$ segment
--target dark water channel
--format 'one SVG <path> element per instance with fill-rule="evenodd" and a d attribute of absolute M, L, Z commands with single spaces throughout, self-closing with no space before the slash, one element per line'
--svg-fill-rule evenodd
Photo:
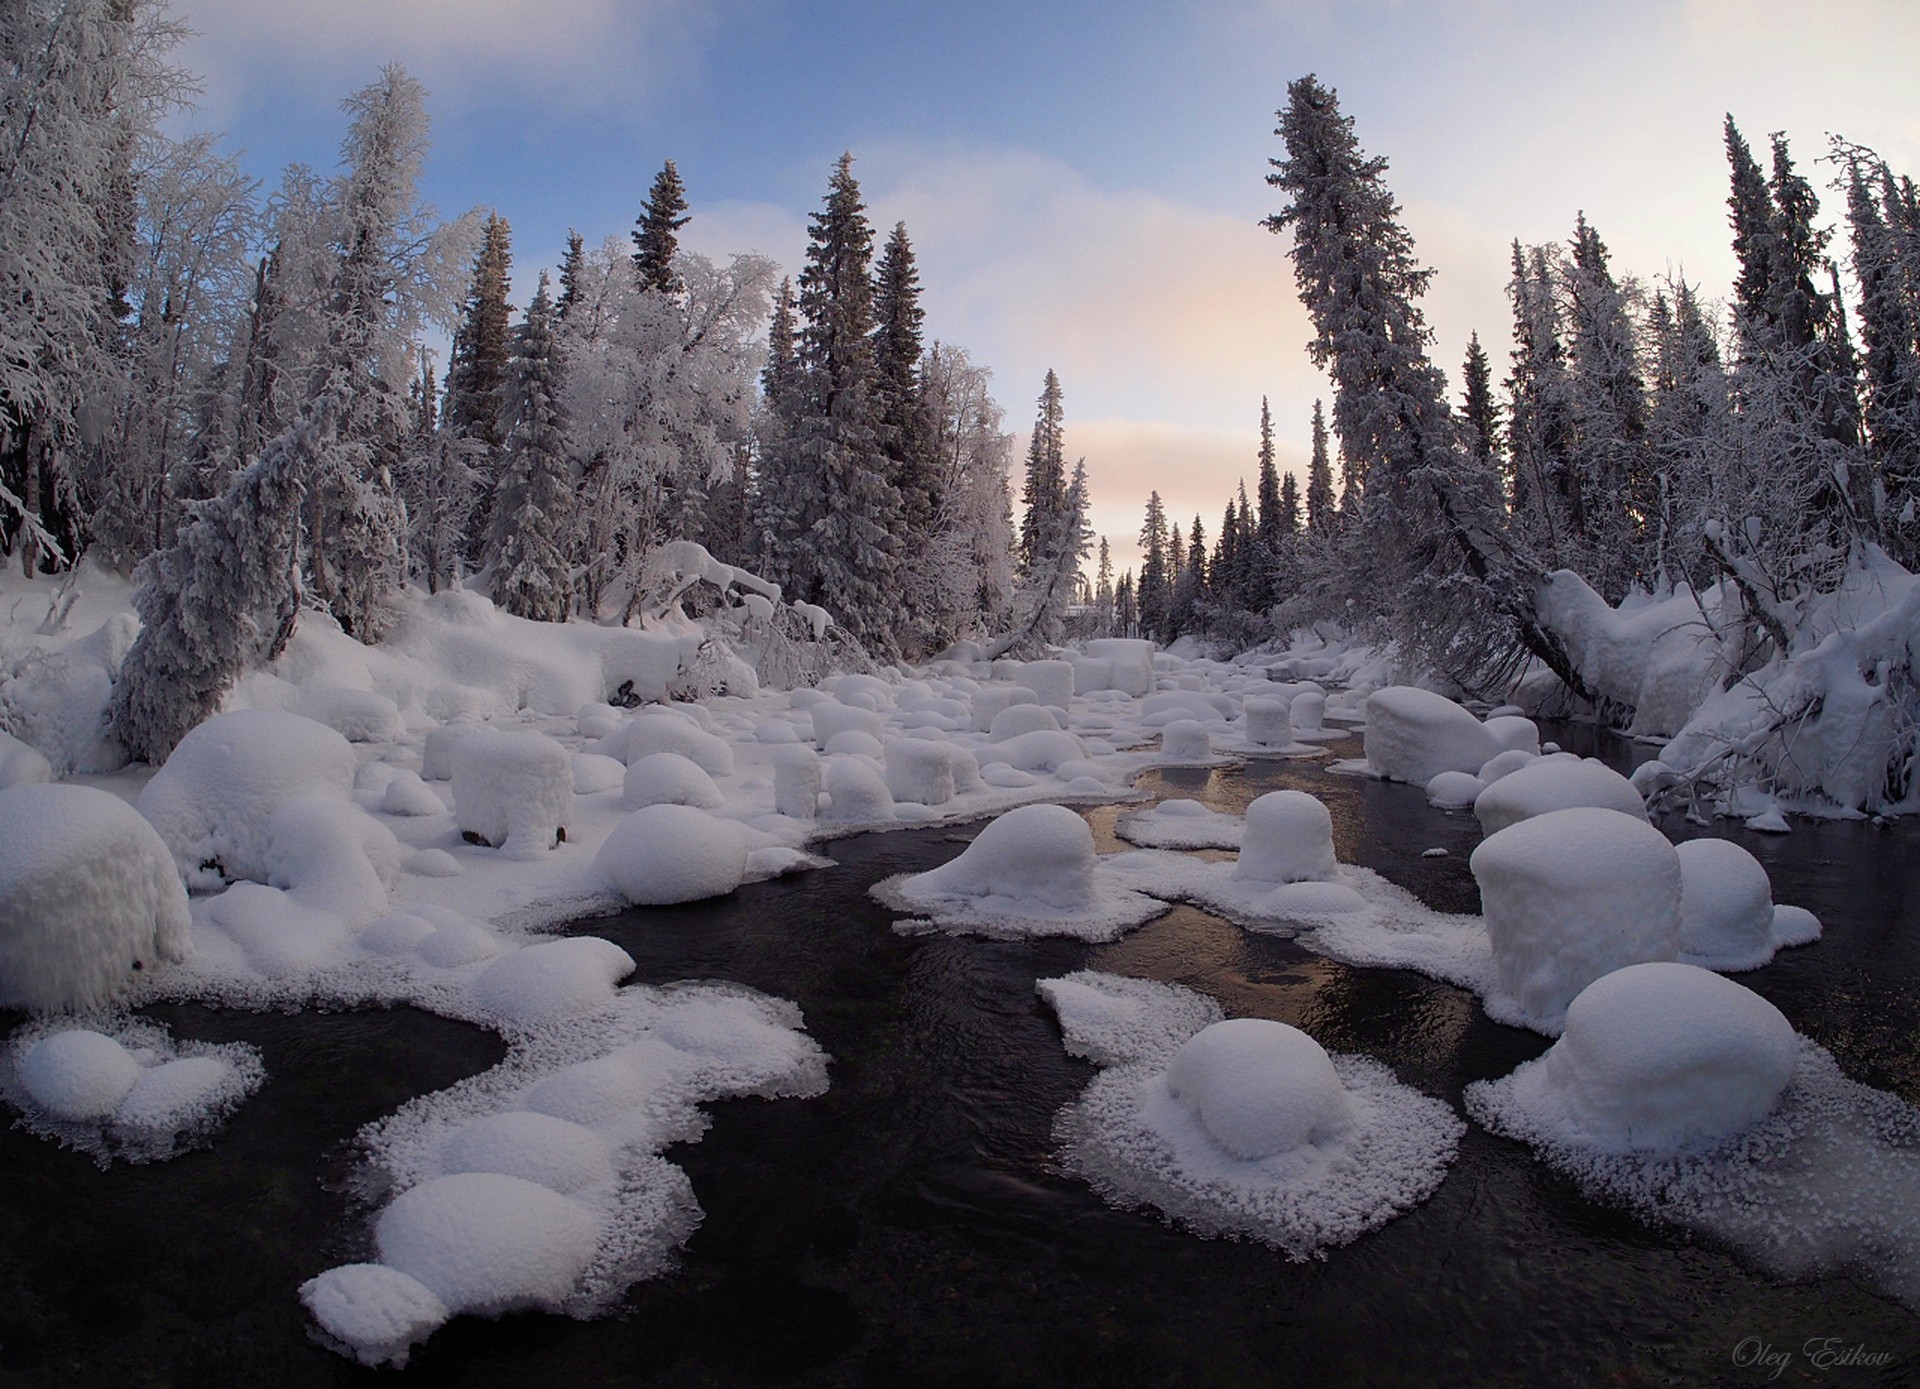
<path fill-rule="evenodd" d="M 722 1103 L 703 1143 L 675 1150 L 708 1214 L 676 1273 L 634 1289 L 621 1316 L 589 1325 L 539 1315 L 453 1323 L 416 1354 L 404 1380 L 425 1385 L 1257 1386 L 1262 1385 L 1920 1383 L 1920 1318 L 1846 1273 L 1786 1284 L 1733 1253 L 1590 1203 L 1521 1146 L 1470 1127 L 1451 1173 L 1428 1203 L 1322 1261 L 1294 1265 L 1261 1245 L 1192 1238 L 1147 1213 L 1114 1211 L 1052 1164 L 1051 1121 L 1094 1072 L 1066 1055 L 1033 982 L 1083 966 L 1179 982 L 1219 997 L 1229 1013 L 1299 1024 L 1332 1050 L 1365 1052 L 1458 1108 L 1464 1086 L 1540 1054 L 1547 1040 L 1488 1022 L 1468 994 L 1406 972 L 1352 969 L 1182 907 L 1110 947 L 897 936 L 864 888 L 879 877 L 943 862 L 977 827 L 861 837 L 831 846 L 838 869 L 750 888 L 726 901 L 578 923 L 625 946 L 644 980 L 734 979 L 794 1000 L 833 1061 L 831 1091 L 815 1100 Z M 341 1184 L 356 1126 L 492 1062 L 501 1048 L 484 1033 L 412 1012 L 260 1017 L 183 1006 L 154 1011 L 181 1035 L 261 1045 L 271 1078 L 213 1149 L 157 1167 L 108 1170 L 15 1131 L 0 1136 L 0 1385 L 326 1385 L 377 1378 L 309 1344 L 294 1289 L 306 1276 L 364 1251 Z M 1780 839 L 1673 821 L 1669 834 L 1730 833 L 1767 863 L 1777 897 L 1818 911 L 1827 939 L 1745 977 L 1859 1079 L 1920 1101 L 1920 826 L 1807 825 Z M 1334 776 L 1306 763 L 1253 763 L 1242 773 L 1163 773 L 1148 786 L 1236 811 L 1265 790 L 1300 786 L 1329 801 L 1339 850 L 1450 910 L 1478 908 L 1466 857 L 1480 837 L 1472 816 L 1433 811 L 1418 789 Z M 1881 1369 L 1814 1363 L 1808 1343 L 1894 1355 Z M 1106 850 L 1116 809 L 1091 814 Z"/>

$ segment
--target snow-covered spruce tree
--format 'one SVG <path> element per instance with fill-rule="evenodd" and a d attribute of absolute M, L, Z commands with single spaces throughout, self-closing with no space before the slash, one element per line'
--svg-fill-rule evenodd
<path fill-rule="evenodd" d="M 989 659 L 1008 654 L 1036 655 L 1064 639 L 1069 608 L 1077 601 L 1083 589 L 1082 566 L 1089 553 L 1093 536 L 1088 524 L 1089 490 L 1084 458 L 1077 462 L 1058 510 L 1047 515 L 1037 535 L 1032 559 L 1023 567 L 1021 581 L 1012 604 L 1013 627 L 987 647 Z"/>
<path fill-rule="evenodd" d="M 1566 299 L 1573 435 L 1572 458 L 1585 504 L 1582 529 L 1577 538 L 1578 567 L 1610 603 L 1618 603 L 1632 585 L 1649 577 L 1644 553 L 1649 518 L 1657 503 L 1646 437 L 1646 392 L 1638 361 L 1638 332 L 1631 313 L 1638 286 L 1617 284 L 1609 269 L 1607 248 L 1582 213 L 1578 214 L 1570 255 L 1560 266 L 1559 277 Z"/>
<path fill-rule="evenodd" d="M 1315 399 L 1310 429 L 1311 446 L 1308 479 L 1304 503 L 1306 528 L 1310 535 L 1318 538 L 1330 535 L 1338 519 L 1329 452 L 1329 439 L 1322 402 Z"/>
<path fill-rule="evenodd" d="M 877 654 L 891 653 L 900 612 L 895 577 L 900 495 L 889 479 L 877 432 L 873 346 L 872 232 L 848 154 L 843 154 L 831 175 L 823 209 L 812 215 L 807 260 L 799 280 L 801 405 L 796 431 L 796 452 L 802 473 L 815 484 L 803 532 L 778 538 L 801 589 L 795 595 L 823 606 L 848 633 Z"/>
<path fill-rule="evenodd" d="M 485 562 L 497 606 L 512 614 L 540 621 L 564 622 L 571 605 L 571 568 L 564 545 L 573 498 L 560 377 L 561 363 L 555 349 L 548 279 L 543 272 L 514 341 L 503 393 L 503 464 Z"/>
<path fill-rule="evenodd" d="M 465 301 L 451 342 L 442 424 L 455 442 L 465 446 L 476 481 L 465 526 L 464 559 L 477 564 L 490 534 L 494 497 L 503 465 L 503 409 L 505 380 L 512 343 L 508 289 L 511 266 L 511 228 L 496 212 L 488 213 Z"/>
<path fill-rule="evenodd" d="M 406 507 L 412 573 L 424 579 L 430 593 L 454 586 L 460 573 L 480 479 L 474 457 L 485 447 L 478 441 L 460 436 L 437 417 L 435 385 L 431 363 L 424 348 L 420 349 L 418 380 L 409 395 L 410 423 L 398 483 Z"/>
<path fill-rule="evenodd" d="M 1728 383 L 1715 336 L 1690 285 L 1677 278 L 1655 296 L 1649 319 L 1651 386 L 1647 436 L 1657 483 L 1657 504 L 1651 520 L 1651 553 L 1657 584 L 1686 582 L 1698 589 L 1709 581 L 1714 570 L 1700 540 L 1700 521 L 1713 513 L 1713 479 L 1733 446 Z"/>
<path fill-rule="evenodd" d="M 920 282 L 905 224 L 897 223 L 883 248 L 876 268 L 874 304 L 875 401 L 878 439 L 887 463 L 887 474 L 900 496 L 900 552 L 902 556 L 923 554 L 930 540 L 939 501 L 930 423 L 919 373 L 923 351 L 924 311 L 919 304 Z M 933 615 L 908 602 L 902 645 L 909 655 L 920 655 L 934 646 Z"/>
<path fill-rule="evenodd" d="M 1773 176 L 1765 179 L 1729 115 L 1724 130 L 1732 183 L 1729 205 L 1740 272 L 1736 287 L 1735 321 L 1738 350 L 1732 379 L 1744 438 L 1740 457 L 1746 465 L 1746 487 L 1725 489 L 1726 498 L 1739 508 L 1716 517 L 1711 550 L 1757 605 L 1793 604 L 1836 583 L 1850 554 L 1870 532 L 1872 507 L 1869 469 L 1859 441 L 1858 389 L 1838 299 L 1816 288 L 1828 275 L 1824 252 L 1830 233 L 1814 226 L 1819 204 L 1810 186 L 1794 169 L 1784 136 L 1773 137 Z"/>
<path fill-rule="evenodd" d="M 1462 364 L 1462 421 L 1467 431 L 1466 446 L 1474 458 L 1486 466 L 1498 467 L 1502 435 L 1499 405 L 1492 391 L 1490 362 L 1476 332 L 1470 335 L 1468 348 Z"/>
<path fill-rule="evenodd" d="M 1553 274 L 1558 248 L 1549 245 L 1524 249 L 1516 239 L 1512 247 L 1512 275 L 1508 289 L 1514 312 L 1512 368 L 1506 384 L 1509 400 L 1507 499 L 1512 518 L 1511 529 L 1522 546 L 1549 568 L 1576 561 L 1575 538 L 1585 530 L 1585 502 L 1572 456 L 1573 422 L 1572 386 L 1563 336 L 1561 305 Z"/>
<path fill-rule="evenodd" d="M 1384 177 L 1385 160 L 1363 154 L 1333 92 L 1309 75 L 1290 84 L 1278 131 L 1288 151 L 1268 180 L 1291 196 L 1287 207 L 1267 222 L 1273 231 L 1292 231 L 1296 284 L 1316 330 L 1308 352 L 1335 382 L 1334 429 L 1362 494 L 1337 580 L 1359 613 L 1380 613 L 1386 631 L 1466 688 L 1490 687 L 1510 673 L 1518 656 L 1513 625 L 1530 647 L 1571 678 L 1574 674 L 1564 652 L 1536 623 L 1533 604 L 1535 574 L 1513 565 L 1498 543 L 1503 514 L 1495 475 L 1471 461 L 1446 406 L 1444 377 L 1425 356 L 1430 334 L 1416 302 L 1432 274 L 1419 266 Z"/>
<path fill-rule="evenodd" d="M 1137 638 L 1142 634 L 1133 571 L 1129 570 L 1122 574 L 1115 591 L 1113 635 L 1126 638 Z"/>
<path fill-rule="evenodd" d="M 758 572 L 792 592 L 798 592 L 797 552 L 789 539 L 803 528 L 809 508 L 808 493 L 797 453 L 797 429 L 801 404 L 796 305 L 791 279 L 783 279 L 774 297 L 768 333 L 768 350 L 759 380 L 760 388 L 753 416 L 754 472 L 750 509 L 753 520 Z"/>
<path fill-rule="evenodd" d="M 1880 495 L 1880 534 L 1888 550 L 1908 568 L 1920 567 L 1920 213 L 1916 213 L 1912 183 L 1897 181 L 1886 163 L 1872 152 L 1836 141 L 1836 156 L 1844 163 L 1853 274 L 1860 290 L 1859 320 L 1863 351 L 1864 420 Z"/>
<path fill-rule="evenodd" d="M 16 555 L 25 573 L 69 564 L 86 538 L 79 475 L 83 455 L 103 445 L 116 402 L 127 385 L 119 338 L 135 254 L 134 158 L 183 84 L 163 59 L 179 32 L 160 8 L 121 0 L 11 0 L 0 8 L 0 553 Z"/>
<path fill-rule="evenodd" d="M 1093 600 L 1095 609 L 1096 635 L 1105 637 L 1113 635 L 1115 593 L 1114 574 L 1107 536 L 1099 535 L 1098 555 Z"/>
<path fill-rule="evenodd" d="M 135 606 L 144 622 L 119 671 L 108 706 L 108 732 L 132 758 L 158 766 L 190 729 L 216 712 L 243 671 L 277 653 L 291 633 L 299 600 L 296 551 L 303 480 L 314 471 L 317 446 L 329 428 L 333 402 L 324 400 L 310 418 L 287 429 L 220 496 L 197 504 L 172 546 L 148 557 L 136 571 Z"/>
<path fill-rule="evenodd" d="M 390 65 L 380 79 L 343 103 L 353 118 L 343 149 L 347 168 L 339 188 L 338 257 L 325 317 L 327 336 L 316 393 L 335 402 L 314 445 L 314 468 L 305 493 L 307 566 L 312 592 L 348 633 L 370 643 L 380 635 L 380 604 L 404 578 L 405 515 L 393 481 L 406 426 L 404 399 L 390 368 L 411 357 L 410 337 L 394 310 L 403 244 L 424 229 L 425 216 L 413 208 L 415 187 L 428 140 L 423 88 L 402 69 Z"/>
<path fill-rule="evenodd" d="M 663 295 L 677 294 L 685 288 L 675 264 L 679 251 L 678 233 L 690 220 L 685 190 L 674 161 L 668 158 L 654 180 L 647 200 L 631 234 L 634 247 L 632 257 L 638 282 L 642 289 Z"/>

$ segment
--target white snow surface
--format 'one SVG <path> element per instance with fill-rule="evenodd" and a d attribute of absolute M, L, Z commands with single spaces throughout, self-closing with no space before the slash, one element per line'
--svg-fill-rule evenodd
<path fill-rule="evenodd" d="M 573 767 L 566 749 L 555 740 L 529 731 L 461 739 L 452 748 L 452 793 L 459 830 L 513 857 L 534 857 L 555 846 L 573 817 Z"/>
<path fill-rule="evenodd" d="M 1425 1200 L 1443 1178 L 1466 1128 L 1446 1105 L 1400 1084 L 1386 1067 L 1362 1057 L 1330 1057 L 1298 1030 L 1262 1020 L 1215 1021 L 1218 1007 L 1181 987 L 1084 971 L 1040 984 L 1042 995 L 1059 1008 L 1069 1047 L 1107 1067 L 1056 1120 L 1055 1137 L 1065 1165 L 1122 1208 L 1146 1206 L 1202 1236 L 1232 1235 L 1257 1239 L 1298 1260 L 1323 1256 Z M 1146 1047 L 1120 1051 L 1101 1043 L 1116 1013 L 1154 1041 Z M 1220 1140 L 1223 1131 L 1231 1143 L 1259 1156 L 1240 1156 Z"/>
<path fill-rule="evenodd" d="M 1128 812 L 1117 819 L 1115 830 L 1118 837 L 1143 848 L 1174 850 L 1239 849 L 1246 825 L 1242 818 L 1216 811 L 1195 800 L 1171 797 L 1144 809 Z"/>
<path fill-rule="evenodd" d="M 1232 876 L 1244 883 L 1338 882 L 1338 867 L 1333 846 L 1331 816 L 1324 804 L 1308 793 L 1295 790 L 1282 790 L 1263 794 L 1248 806 L 1239 856 Z"/>
<path fill-rule="evenodd" d="M 748 849 L 739 827 L 695 805 L 659 802 L 634 811 L 614 829 L 595 855 L 595 863 L 626 902 L 638 905 L 667 905 L 723 895 L 737 889 L 746 878 Z"/>

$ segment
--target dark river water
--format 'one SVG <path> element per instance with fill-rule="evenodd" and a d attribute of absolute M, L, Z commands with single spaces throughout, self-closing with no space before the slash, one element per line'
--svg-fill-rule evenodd
<path fill-rule="evenodd" d="M 794 1000 L 833 1061 L 831 1091 L 815 1099 L 721 1103 L 705 1141 L 675 1150 L 708 1214 L 675 1273 L 634 1288 L 620 1316 L 587 1325 L 545 1315 L 452 1323 L 415 1354 L 404 1380 L 425 1385 L 718 1385 L 1030 1386 L 1920 1384 L 1920 1317 L 1845 1272 L 1788 1284 L 1729 1250 L 1591 1203 L 1521 1146 L 1470 1126 L 1450 1174 L 1427 1203 L 1323 1260 L 1297 1265 L 1261 1245 L 1190 1237 L 1147 1213 L 1114 1211 L 1054 1165 L 1050 1125 L 1095 1073 L 1066 1054 L 1034 981 L 1083 967 L 1180 982 L 1220 998 L 1228 1013 L 1301 1025 L 1329 1049 L 1375 1056 L 1408 1084 L 1460 1107 L 1463 1087 L 1540 1054 L 1547 1039 L 1488 1022 L 1469 994 L 1406 972 L 1352 969 L 1182 907 L 1111 946 L 896 936 L 866 885 L 951 858 L 978 826 L 847 839 L 830 846 L 839 868 L 750 888 L 725 901 L 577 923 L 626 947 L 644 980 L 733 979 Z M 263 1050 L 270 1078 L 212 1149 L 157 1166 L 109 1169 L 15 1131 L 0 1135 L 0 1385 L 299 1386 L 387 1381 L 311 1344 L 297 1284 L 363 1251 L 363 1227 L 345 1192 L 354 1130 L 411 1097 L 487 1067 L 502 1051 L 489 1034 L 412 1011 L 268 1016 L 169 1006 L 151 1010 L 183 1037 L 250 1040 Z M 1672 820 L 1670 835 L 1729 834 L 1766 862 L 1777 898 L 1816 910 L 1827 938 L 1744 977 L 1861 1080 L 1920 1102 L 1920 827 L 1801 823 L 1785 838 Z M 1235 811 L 1268 789 L 1302 787 L 1330 803 L 1340 858 L 1369 865 L 1446 910 L 1478 909 L 1467 856 L 1480 837 L 1472 815 L 1436 812 L 1418 789 L 1335 776 L 1306 763 L 1251 763 L 1243 772 L 1166 772 L 1144 785 Z M 1114 849 L 1111 807 L 1090 813 L 1103 849 Z M 1893 1362 L 1870 1369 L 1835 1361 L 1854 1348 Z"/>

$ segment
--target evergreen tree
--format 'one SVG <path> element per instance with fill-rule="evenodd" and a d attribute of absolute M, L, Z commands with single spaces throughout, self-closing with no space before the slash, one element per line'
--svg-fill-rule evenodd
<path fill-rule="evenodd" d="M 1282 543 L 1281 554 L 1283 561 L 1288 547 L 1293 544 L 1301 528 L 1301 504 L 1295 475 L 1290 471 L 1282 476 L 1279 509 Z"/>
<path fill-rule="evenodd" d="M 1282 486 L 1277 469 L 1271 417 L 1267 398 L 1263 395 L 1261 409 L 1257 485 L 1258 514 L 1250 596 L 1253 606 L 1263 611 L 1276 601 L 1278 590 L 1278 574 L 1286 538 L 1294 528 L 1293 518 L 1285 514 L 1293 509 L 1284 504 Z"/>
<path fill-rule="evenodd" d="M 667 159 L 652 184 L 647 201 L 632 233 L 634 246 L 633 261 L 640 288 L 665 295 L 677 294 L 685 287 L 673 264 L 678 251 L 678 232 L 690 221 L 684 187 L 673 160 Z"/>
<path fill-rule="evenodd" d="M 1524 250 L 1516 239 L 1512 246 L 1513 272 L 1509 287 L 1515 317 L 1511 375 L 1508 379 L 1509 425 L 1508 501 L 1514 529 L 1531 550 L 1551 566 L 1573 563 L 1572 538 L 1584 531 L 1585 509 L 1579 474 L 1572 461 L 1573 420 L 1572 387 L 1562 335 L 1562 317 L 1548 246 Z"/>
<path fill-rule="evenodd" d="M 544 272 L 516 336 L 503 399 L 504 461 L 486 557 L 496 605 L 515 615 L 548 622 L 564 621 L 571 605 L 571 575 L 564 541 L 574 493 L 565 446 L 566 424 L 561 404 L 560 365 L 553 336 L 553 306 Z"/>
<path fill-rule="evenodd" d="M 1115 591 L 1114 610 L 1115 614 L 1114 627 L 1115 635 L 1134 639 L 1142 634 L 1142 630 L 1133 571 L 1129 570 L 1122 574 Z"/>
<path fill-rule="evenodd" d="M 852 155 L 843 153 L 831 176 L 823 210 L 812 215 L 807 261 L 800 278 L 799 306 L 805 321 L 799 342 L 802 400 L 796 449 L 803 477 L 813 489 L 805 534 L 789 552 L 804 596 L 824 606 L 855 638 L 884 653 L 892 648 L 898 608 L 893 584 L 900 495 L 889 480 L 877 435 L 873 343 L 872 231 L 851 169 Z"/>
<path fill-rule="evenodd" d="M 97 408 L 124 387 L 119 341 L 134 250 L 132 153 L 152 129 L 169 94 L 161 58 L 177 33 L 121 0 L 10 0 L 0 11 L 0 553 L 16 554 L 24 572 L 50 571 L 71 563 L 85 539 L 78 473 L 83 456 L 100 445 Z"/>
<path fill-rule="evenodd" d="M 1646 404 L 1628 295 L 1611 277 L 1606 246 L 1581 213 L 1577 218 L 1571 257 L 1561 270 L 1567 294 L 1574 436 L 1573 459 L 1584 504 L 1581 529 L 1575 538 L 1581 570 L 1610 603 L 1618 603 L 1634 581 L 1647 573 L 1637 554 L 1658 499 L 1653 494 L 1653 465 L 1645 444 Z"/>
<path fill-rule="evenodd" d="M 1030 575 L 1048 564 L 1053 538 L 1066 502 L 1067 480 L 1064 461 L 1063 403 L 1060 383 L 1053 370 L 1048 371 L 1038 403 L 1038 415 L 1030 439 L 1022 497 L 1023 508 L 1020 547 L 1023 570 Z"/>
<path fill-rule="evenodd" d="M 1492 393 L 1490 363 L 1476 333 L 1471 335 L 1462 370 L 1463 391 L 1462 418 L 1468 432 L 1467 438 L 1470 452 L 1488 466 L 1494 466 L 1500 452 L 1500 428 L 1499 407 Z"/>
<path fill-rule="evenodd" d="M 1696 535 L 1699 521 L 1713 511 L 1714 470 L 1732 452 L 1729 388 L 1713 333 L 1693 292 L 1683 279 L 1671 282 L 1672 299 L 1657 292 L 1650 317 L 1652 385 L 1648 419 L 1648 443 L 1659 483 L 1652 549 L 1657 576 L 1668 582 L 1688 581 L 1699 587 L 1710 577 Z"/>
<path fill-rule="evenodd" d="M 1171 574 L 1178 562 L 1169 563 L 1169 537 L 1163 501 L 1155 489 L 1150 494 L 1139 542 L 1143 557 L 1137 592 L 1138 620 L 1142 633 L 1156 640 L 1163 640 L 1171 596 Z"/>
<path fill-rule="evenodd" d="M 502 467 L 504 387 L 513 340 L 507 293 L 511 262 L 511 230 L 506 220 L 491 212 L 486 221 L 461 318 L 452 339 L 443 417 L 455 440 L 466 442 L 478 481 L 467 526 L 466 559 L 478 564 L 492 525 L 495 492 Z"/>
<path fill-rule="evenodd" d="M 1107 537 L 1103 534 L 1099 538 L 1094 601 L 1098 618 L 1098 631 L 1101 636 L 1113 635 L 1115 593 L 1112 564 Z"/>
<path fill-rule="evenodd" d="M 891 478 L 901 495 L 902 520 L 911 538 L 927 534 L 939 502 L 927 414 L 923 404 L 919 370 L 923 349 L 924 312 L 919 303 L 920 283 L 905 223 L 897 223 L 878 260 L 874 300 L 876 393 L 881 444 L 890 464 Z"/>
<path fill-rule="evenodd" d="M 1331 532 L 1337 516 L 1328 446 L 1328 435 L 1321 402 L 1316 398 L 1313 410 L 1311 426 L 1311 450 L 1305 504 L 1306 528 L 1310 534 L 1323 537 Z"/>
<path fill-rule="evenodd" d="M 556 300 L 555 311 L 555 323 L 564 323 L 581 293 L 585 259 L 583 237 L 578 231 L 570 228 L 567 237 L 567 246 L 559 271 L 560 292 Z"/>
<path fill-rule="evenodd" d="M 1908 215 L 1902 192 L 1886 164 L 1868 151 L 1842 145 L 1835 151 L 1845 162 L 1853 271 L 1860 290 L 1860 320 L 1864 359 L 1864 416 L 1872 457 L 1885 501 L 1880 530 L 1891 553 L 1911 568 L 1920 560 L 1920 311 L 1920 236 L 1902 235 L 1903 223 L 1920 228 Z"/>
<path fill-rule="evenodd" d="M 437 592 L 456 583 L 479 479 L 470 461 L 478 445 L 458 437 L 436 419 L 434 375 L 429 357 L 423 348 L 419 357 L 419 376 L 409 399 L 411 419 L 400 486 L 407 510 L 412 567 L 425 580 L 430 592 Z"/>
<path fill-rule="evenodd" d="M 1315 329 L 1308 352 L 1335 382 L 1333 426 L 1360 496 L 1345 498 L 1342 511 L 1357 513 L 1335 581 L 1340 596 L 1362 611 L 1383 614 L 1385 631 L 1468 689 L 1505 679 L 1516 656 L 1511 618 L 1531 613 L 1532 587 L 1489 542 L 1500 512 L 1496 478 L 1465 455 L 1445 400 L 1445 379 L 1426 357 L 1430 334 L 1417 303 L 1432 273 L 1418 265 L 1395 200 L 1384 181 L 1385 160 L 1364 155 L 1333 93 L 1310 76 L 1291 82 L 1278 129 L 1288 152 L 1268 181 L 1289 193 L 1289 205 L 1267 221 L 1273 231 L 1291 230 L 1296 283 Z"/>

